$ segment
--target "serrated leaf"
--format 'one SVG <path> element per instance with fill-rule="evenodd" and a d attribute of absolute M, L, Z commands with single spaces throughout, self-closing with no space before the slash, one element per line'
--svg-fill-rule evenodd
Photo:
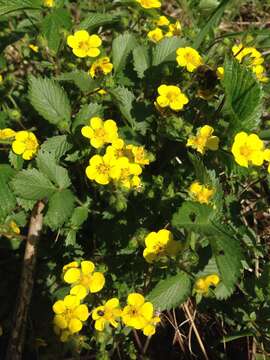
<path fill-rule="evenodd" d="M 79 28 L 82 29 L 86 29 L 91 30 L 100 26 L 107 24 L 111 24 L 116 22 L 120 19 L 119 16 L 111 14 L 101 13 L 97 13 L 97 12 L 89 15 L 79 24 Z"/>
<path fill-rule="evenodd" d="M 55 187 L 47 177 L 36 169 L 30 169 L 28 170 L 23 170 L 18 173 L 13 179 L 11 183 L 15 193 L 19 196 L 25 199 L 32 200 L 39 200 L 50 197 L 57 189 Z"/>
<path fill-rule="evenodd" d="M 213 229 L 212 225 L 215 215 L 215 213 L 211 207 L 207 205 L 194 202 L 188 201 L 183 203 L 181 207 L 178 210 L 173 216 L 172 221 L 172 225 L 176 228 L 185 228 L 190 230 L 197 231 L 201 232 L 205 234 L 212 233 Z"/>
<path fill-rule="evenodd" d="M 48 14 L 43 20 L 41 26 L 41 30 L 46 39 L 47 39 L 49 48 L 56 53 L 58 50 L 62 37 L 61 33 L 61 29 L 69 30 L 72 25 L 70 13 L 66 10 L 61 8 L 57 8 L 59 9 L 54 9 L 54 11 Z"/>
<path fill-rule="evenodd" d="M 75 246 L 76 244 L 76 238 L 77 232 L 74 230 L 70 230 L 67 235 L 65 241 L 65 245 L 68 246 Z"/>
<path fill-rule="evenodd" d="M 103 116 L 103 109 L 102 105 L 95 103 L 91 103 L 89 104 L 85 104 L 80 110 L 77 114 L 75 119 L 72 125 L 72 130 L 74 131 L 77 127 L 81 125 L 85 125 L 89 123 L 89 119 L 92 117 L 97 116 Z"/>
<path fill-rule="evenodd" d="M 70 177 L 69 179 L 68 171 L 63 167 L 58 165 L 53 155 L 43 150 L 40 150 L 36 158 L 36 162 L 39 169 L 42 173 L 46 176 L 57 186 L 62 190 L 63 189 L 68 188 L 71 184 Z"/>
<path fill-rule="evenodd" d="M 157 66 L 162 63 L 176 60 L 176 50 L 180 47 L 184 46 L 185 43 L 183 39 L 178 37 L 172 37 L 168 38 L 165 38 L 158 43 L 153 49 L 152 56 L 152 64 L 153 66 Z"/>
<path fill-rule="evenodd" d="M 0 219 L 4 219 L 16 206 L 16 199 L 8 184 L 12 177 L 14 176 L 15 172 L 10 166 L 5 164 L 1 164 L 0 167 Z"/>
<path fill-rule="evenodd" d="M 56 160 L 59 161 L 61 157 L 67 153 L 72 147 L 72 145 L 68 140 L 67 136 L 65 135 L 59 135 L 50 138 L 44 142 L 41 146 L 41 150 L 47 151 L 48 152 L 53 155 Z"/>
<path fill-rule="evenodd" d="M 133 34 L 129 33 L 125 33 L 125 34 L 118 35 L 113 41 L 112 46 L 112 58 L 113 62 L 114 70 L 115 73 L 121 70 L 125 67 L 127 57 L 136 45 L 136 40 Z"/>
<path fill-rule="evenodd" d="M 92 79 L 88 73 L 84 71 L 80 70 L 76 70 L 68 73 L 63 73 L 56 78 L 56 80 L 61 81 L 70 81 L 74 82 L 77 87 L 83 92 L 87 92 L 92 91 L 98 88 L 99 84 L 96 80 Z"/>
<path fill-rule="evenodd" d="M 152 302 L 155 308 L 160 311 L 167 310 L 177 307 L 183 303 L 187 300 L 191 293 L 191 282 L 189 277 L 185 272 L 181 272 L 174 276 L 169 277 L 164 280 L 161 280 L 149 294 L 148 293 L 147 299 Z"/>
<path fill-rule="evenodd" d="M 226 99 L 224 107 L 225 114 L 229 116 L 230 126 L 228 131 L 233 134 L 239 131 L 245 131 L 249 132 L 257 128 L 260 122 L 260 118 L 262 113 L 262 99 L 263 95 L 261 86 L 256 79 L 254 74 L 243 65 L 242 65 L 236 60 L 227 58 L 224 67 L 224 78 L 222 82 L 225 92 L 225 99 Z"/>
<path fill-rule="evenodd" d="M 88 208 L 85 206 L 82 206 L 75 208 L 70 221 L 71 226 L 77 229 L 78 228 L 87 220 L 88 216 Z"/>
<path fill-rule="evenodd" d="M 150 58 L 147 46 L 141 45 L 136 47 L 133 50 L 134 70 L 136 71 L 139 78 L 143 78 L 144 76 L 144 72 L 149 68 L 150 64 Z"/>
<path fill-rule="evenodd" d="M 73 194 L 68 188 L 64 190 L 59 192 L 54 193 L 52 197 L 50 198 L 48 207 L 48 211 L 45 217 L 45 222 L 52 230 L 56 230 L 62 227 L 67 220 L 69 219 L 72 214 L 74 208 L 75 198 Z"/>
<path fill-rule="evenodd" d="M 29 79 L 29 99 L 32 105 L 41 116 L 52 124 L 61 125 L 61 122 L 70 123 L 71 115 L 71 109 L 70 105 L 69 100 L 65 91 L 56 81 L 46 78 L 30 76 Z"/>
<path fill-rule="evenodd" d="M 41 6 L 41 1 L 37 0 L 0 0 L 0 16 L 2 16 L 11 13 L 15 11 L 31 9 L 39 9 Z"/>
<path fill-rule="evenodd" d="M 11 150 L 10 149 L 9 156 L 9 161 L 12 167 L 17 170 L 21 170 L 23 166 L 24 162 L 23 158 L 21 158 L 23 157 L 16 154 Z"/>
<path fill-rule="evenodd" d="M 134 100 L 135 102 L 135 97 L 133 93 L 126 88 L 118 86 L 117 88 L 110 90 L 110 92 L 113 101 L 119 109 L 123 116 L 134 129 L 135 125 L 135 120 L 132 114 L 133 104 Z"/>
<path fill-rule="evenodd" d="M 226 234 L 217 229 L 217 232 L 215 236 L 209 237 L 210 242 L 213 254 L 214 254 L 217 266 L 221 275 L 223 283 L 227 289 L 229 291 L 233 289 L 239 277 L 241 272 L 242 266 L 241 262 L 243 258 L 241 247 L 239 241 L 232 236 Z"/>

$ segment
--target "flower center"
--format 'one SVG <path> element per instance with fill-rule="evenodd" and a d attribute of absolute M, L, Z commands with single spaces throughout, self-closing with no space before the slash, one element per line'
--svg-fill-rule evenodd
<path fill-rule="evenodd" d="M 95 132 L 95 136 L 99 138 L 103 138 L 102 139 L 106 136 L 106 130 L 105 132 L 104 128 L 99 128 L 101 129 L 96 129 Z"/>
<path fill-rule="evenodd" d="M 81 41 L 78 43 L 78 47 L 83 50 L 87 51 L 89 49 L 89 45 L 87 41 Z"/>
<path fill-rule="evenodd" d="M 167 97 L 171 103 L 172 102 L 178 97 L 178 94 L 177 93 L 173 91 L 169 91 L 167 94 Z"/>
<path fill-rule="evenodd" d="M 89 286 L 90 278 L 88 275 L 82 275 L 80 279 L 80 284 L 85 287 L 88 287 Z"/>
<path fill-rule="evenodd" d="M 252 152 L 250 148 L 249 148 L 245 145 L 241 147 L 240 150 L 240 154 L 244 156 L 245 157 L 246 157 L 250 156 L 251 152 Z"/>
<path fill-rule="evenodd" d="M 97 172 L 101 174 L 108 174 L 110 169 L 108 165 L 102 164 L 101 164 L 97 166 Z"/>

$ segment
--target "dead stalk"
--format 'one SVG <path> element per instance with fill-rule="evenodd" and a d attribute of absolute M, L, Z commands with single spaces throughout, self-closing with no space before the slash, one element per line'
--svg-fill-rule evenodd
<path fill-rule="evenodd" d="M 21 276 L 14 315 L 12 331 L 9 341 L 6 356 L 6 360 L 19 360 L 22 358 L 24 343 L 26 326 L 28 314 L 28 310 L 31 299 L 34 280 L 34 273 L 37 257 L 37 250 L 38 242 L 42 228 L 43 222 L 43 216 L 42 212 L 45 206 L 42 201 L 38 201 L 35 206 L 32 213 L 27 237 L 23 262 Z"/>

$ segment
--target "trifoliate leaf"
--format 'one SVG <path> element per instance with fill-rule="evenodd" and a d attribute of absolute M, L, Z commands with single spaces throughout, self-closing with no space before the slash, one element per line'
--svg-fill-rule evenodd
<path fill-rule="evenodd" d="M 37 165 L 40 171 L 52 181 L 61 190 L 66 188 L 70 186 L 71 182 L 69 177 L 68 172 L 64 167 L 57 165 L 56 161 L 53 155 L 45 151 L 41 150 L 40 150 L 36 158 Z"/>
<path fill-rule="evenodd" d="M 160 281 L 150 293 L 148 294 L 147 299 L 152 302 L 155 308 L 160 311 L 169 310 L 178 306 L 185 302 L 191 293 L 191 282 L 189 277 L 185 272 L 180 272 L 178 275 L 172 276 Z"/>
<path fill-rule="evenodd" d="M 114 71 L 117 72 L 121 70 L 125 67 L 127 57 L 136 45 L 136 40 L 133 34 L 127 33 L 119 35 L 113 40 L 112 47 L 112 58 L 114 67 Z"/>
<path fill-rule="evenodd" d="M 30 169 L 28 170 L 23 170 L 18 173 L 13 179 L 11 183 L 15 193 L 19 196 L 25 199 L 34 200 L 40 200 L 45 198 L 49 198 L 57 189 L 47 177 L 36 169 Z"/>
<path fill-rule="evenodd" d="M 60 127 L 66 126 L 70 123 L 71 115 L 71 109 L 70 105 L 69 100 L 65 91 L 56 81 L 46 78 L 30 76 L 29 79 L 29 98 L 32 105 L 40 115 L 44 117 L 47 121 Z"/>
<path fill-rule="evenodd" d="M 153 66 L 157 66 L 162 63 L 176 60 L 176 51 L 179 47 L 183 47 L 185 43 L 183 39 L 178 37 L 172 37 L 168 38 L 165 38 L 158 43 L 153 49 L 152 58 L 152 64 Z"/>
<path fill-rule="evenodd" d="M 57 192 L 50 198 L 48 207 L 48 211 L 45 217 L 45 222 L 52 230 L 56 230 L 62 227 L 66 221 L 68 221 L 72 213 L 74 208 L 75 198 L 73 194 L 69 189 L 66 189 L 61 191 Z"/>

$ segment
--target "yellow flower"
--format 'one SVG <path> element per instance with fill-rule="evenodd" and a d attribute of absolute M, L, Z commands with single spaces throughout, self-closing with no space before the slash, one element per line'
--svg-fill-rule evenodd
<path fill-rule="evenodd" d="M 43 2 L 44 6 L 49 7 L 53 7 L 54 5 L 55 0 L 43 0 Z"/>
<path fill-rule="evenodd" d="M 101 38 L 97 35 L 91 35 L 85 30 L 79 30 L 74 33 L 74 35 L 69 35 L 67 38 L 67 44 L 71 47 L 74 54 L 78 57 L 83 58 L 87 56 L 92 57 L 96 57 L 100 54 L 100 50 L 97 48 L 101 46 L 102 42 Z"/>
<path fill-rule="evenodd" d="M 181 244 L 173 239 L 173 235 L 170 231 L 166 229 L 162 229 L 157 232 L 152 232 L 147 235 L 145 239 L 145 243 L 146 247 L 144 250 L 143 255 L 146 261 L 150 263 L 157 260 L 161 257 L 168 256 L 174 256 L 178 253 L 181 248 Z"/>
<path fill-rule="evenodd" d="M 65 342 L 68 336 L 78 332 L 82 329 L 83 322 L 87 320 L 89 316 L 88 307 L 84 304 L 80 304 L 80 300 L 77 296 L 71 295 L 67 295 L 63 300 L 59 300 L 55 302 L 53 306 L 53 310 L 55 314 L 53 321 L 54 324 L 59 333 L 64 332 L 64 336 L 61 340 Z"/>
<path fill-rule="evenodd" d="M 175 51 L 177 55 L 176 60 L 179 66 L 184 67 L 186 67 L 187 71 L 192 72 L 197 69 L 197 68 L 203 64 L 203 61 L 199 53 L 194 49 L 190 47 L 182 47 L 184 48 L 179 48 Z"/>
<path fill-rule="evenodd" d="M 111 324 L 115 329 L 118 325 L 117 319 L 121 316 L 122 311 L 119 307 L 119 301 L 117 298 L 113 298 L 109 300 L 102 306 L 98 306 L 98 307 L 93 309 L 92 316 L 93 320 L 95 320 L 95 329 L 99 331 L 103 331 L 106 324 Z"/>
<path fill-rule="evenodd" d="M 112 177 L 112 176 L 116 176 L 116 173 L 118 178 L 120 175 L 120 169 L 115 168 L 115 159 L 110 156 L 107 154 L 103 155 L 105 156 L 95 155 L 89 160 L 89 165 L 86 169 L 86 176 L 91 180 L 95 180 L 98 184 L 105 185 L 109 184 L 110 181 Z"/>
<path fill-rule="evenodd" d="M 262 55 L 256 48 L 252 47 L 244 47 L 242 43 L 238 45 L 233 45 L 232 50 L 233 54 L 237 60 L 241 63 L 244 61 L 248 63 L 246 64 L 252 66 L 261 64 L 265 61 Z"/>
<path fill-rule="evenodd" d="M 103 122 L 102 118 L 96 117 L 92 117 L 89 122 L 90 123 L 88 126 L 84 126 L 81 130 L 82 135 L 85 137 L 90 139 L 90 143 L 94 148 L 98 148 L 102 147 L 105 143 L 111 143 L 117 139 L 118 137 L 118 130 L 117 125 L 114 121 L 110 119 Z"/>
<path fill-rule="evenodd" d="M 111 157 L 117 159 L 124 156 L 127 156 L 126 147 L 124 141 L 120 138 L 116 138 L 112 143 L 112 145 L 107 146 L 106 149 L 106 155 L 107 155 Z"/>
<path fill-rule="evenodd" d="M 33 44 L 29 44 L 29 48 L 35 52 L 38 53 L 39 49 L 39 47 Z"/>
<path fill-rule="evenodd" d="M 170 24 L 169 27 L 169 31 L 164 35 L 167 37 L 177 36 L 181 34 L 181 23 L 178 21 L 177 20 L 174 24 Z"/>
<path fill-rule="evenodd" d="M 207 149 L 214 151 L 218 149 L 219 143 L 219 139 L 217 136 L 213 136 L 214 129 L 210 126 L 208 125 L 204 125 L 204 126 L 198 129 L 197 134 L 196 136 L 191 136 L 188 138 L 187 145 L 195 149 L 202 154 L 204 154 Z"/>
<path fill-rule="evenodd" d="M 161 2 L 158 0 L 136 0 L 142 7 L 147 9 L 156 8 L 160 8 L 161 6 Z"/>
<path fill-rule="evenodd" d="M 164 35 L 162 30 L 159 28 L 157 27 L 153 30 L 152 30 L 147 33 L 147 37 L 152 41 L 156 43 L 163 39 Z"/>
<path fill-rule="evenodd" d="M 220 78 L 222 80 L 224 77 L 224 67 L 218 67 L 216 71 L 216 74 L 219 80 Z"/>
<path fill-rule="evenodd" d="M 173 110 L 176 111 L 180 111 L 189 101 L 185 94 L 183 94 L 179 87 L 172 85 L 163 85 L 159 86 L 158 91 L 159 95 L 156 100 L 158 105 L 162 108 L 169 107 Z"/>
<path fill-rule="evenodd" d="M 110 61 L 109 57 L 104 57 L 97 59 L 91 66 L 89 73 L 92 78 L 97 77 L 101 75 L 105 75 L 109 74 L 112 70 L 113 69 L 113 65 Z"/>
<path fill-rule="evenodd" d="M 125 306 L 122 312 L 122 319 L 125 325 L 132 327 L 136 329 L 142 329 L 146 327 L 151 319 L 153 318 L 153 314 L 154 310 L 152 303 L 146 302 L 144 298 L 141 294 L 136 293 L 132 293 L 128 295 L 127 302 L 127 306 Z"/>
<path fill-rule="evenodd" d="M 146 326 L 143 329 L 143 334 L 146 336 L 151 336 L 155 334 L 156 330 L 156 325 L 161 321 L 159 317 L 158 316 L 154 316 L 153 318 L 148 321 Z"/>
<path fill-rule="evenodd" d="M 214 189 L 210 189 L 206 186 L 202 185 L 197 181 L 196 181 L 192 183 L 189 189 L 189 191 L 194 199 L 200 203 L 203 204 L 203 203 L 208 204 L 214 193 Z"/>
<path fill-rule="evenodd" d="M 219 276 L 216 274 L 212 274 L 204 277 L 202 277 L 196 280 L 194 288 L 196 292 L 201 294 L 206 296 L 209 291 L 209 287 L 214 286 L 212 287 L 216 287 L 219 284 L 220 280 Z"/>
<path fill-rule="evenodd" d="M 15 137 L 16 133 L 15 131 L 9 128 L 4 128 L 6 129 L 0 129 L 0 140 L 5 140 L 10 139 Z"/>
<path fill-rule="evenodd" d="M 131 145 L 132 144 L 126 146 L 127 151 L 128 150 L 131 151 L 132 154 L 134 158 L 133 160 L 136 164 L 143 165 L 147 165 L 149 164 L 149 160 L 143 146 L 139 146 Z"/>
<path fill-rule="evenodd" d="M 142 171 L 142 170 L 141 166 L 137 164 L 131 163 L 130 162 L 128 158 L 123 156 L 113 161 L 113 168 L 110 174 L 111 178 L 118 182 L 121 185 L 129 189 L 132 187 L 137 187 L 141 184 L 140 179 L 138 175 L 140 175 Z"/>
<path fill-rule="evenodd" d="M 156 25 L 159 26 L 167 26 L 171 23 L 170 22 L 166 16 L 160 16 L 158 20 L 155 21 Z"/>
<path fill-rule="evenodd" d="M 36 153 L 38 149 L 38 142 L 36 137 L 33 132 L 25 131 L 20 131 L 15 134 L 15 139 L 12 144 L 12 149 L 14 153 L 18 155 L 22 155 L 23 160 L 31 160 Z"/>
<path fill-rule="evenodd" d="M 269 162 L 268 167 L 268 171 L 270 174 L 270 149 L 265 149 L 264 152 L 264 160 L 268 161 Z"/>
<path fill-rule="evenodd" d="M 252 70 L 255 74 L 257 78 L 260 82 L 268 82 L 269 80 L 269 79 L 266 75 L 266 70 L 264 66 L 262 65 L 257 65 L 252 67 Z"/>
<path fill-rule="evenodd" d="M 98 90 L 98 94 L 102 95 L 106 95 L 107 93 L 107 91 L 103 89 L 99 89 L 101 90 Z"/>
<path fill-rule="evenodd" d="M 246 167 L 250 164 L 259 166 L 262 165 L 265 157 L 264 150 L 264 144 L 262 140 L 255 134 L 248 134 L 244 132 L 240 132 L 235 136 L 233 145 L 231 150 L 234 156 L 235 161 L 241 166 Z"/>
<path fill-rule="evenodd" d="M 72 286 L 70 292 L 71 295 L 75 295 L 78 299 L 82 299 L 87 296 L 88 293 L 95 293 L 100 291 L 104 287 L 105 281 L 104 275 L 100 272 L 94 272 L 95 266 L 93 262 L 89 261 L 82 261 L 79 269 L 77 266 L 75 261 L 75 267 L 70 267 L 64 271 L 63 270 L 63 275 L 64 281 Z"/>
<path fill-rule="evenodd" d="M 16 222 L 12 221 L 9 223 L 9 226 L 13 233 L 18 234 L 20 234 L 20 228 L 17 226 Z"/>
<path fill-rule="evenodd" d="M 0 73 L 0 86 L 3 82 L 3 77 Z"/>

